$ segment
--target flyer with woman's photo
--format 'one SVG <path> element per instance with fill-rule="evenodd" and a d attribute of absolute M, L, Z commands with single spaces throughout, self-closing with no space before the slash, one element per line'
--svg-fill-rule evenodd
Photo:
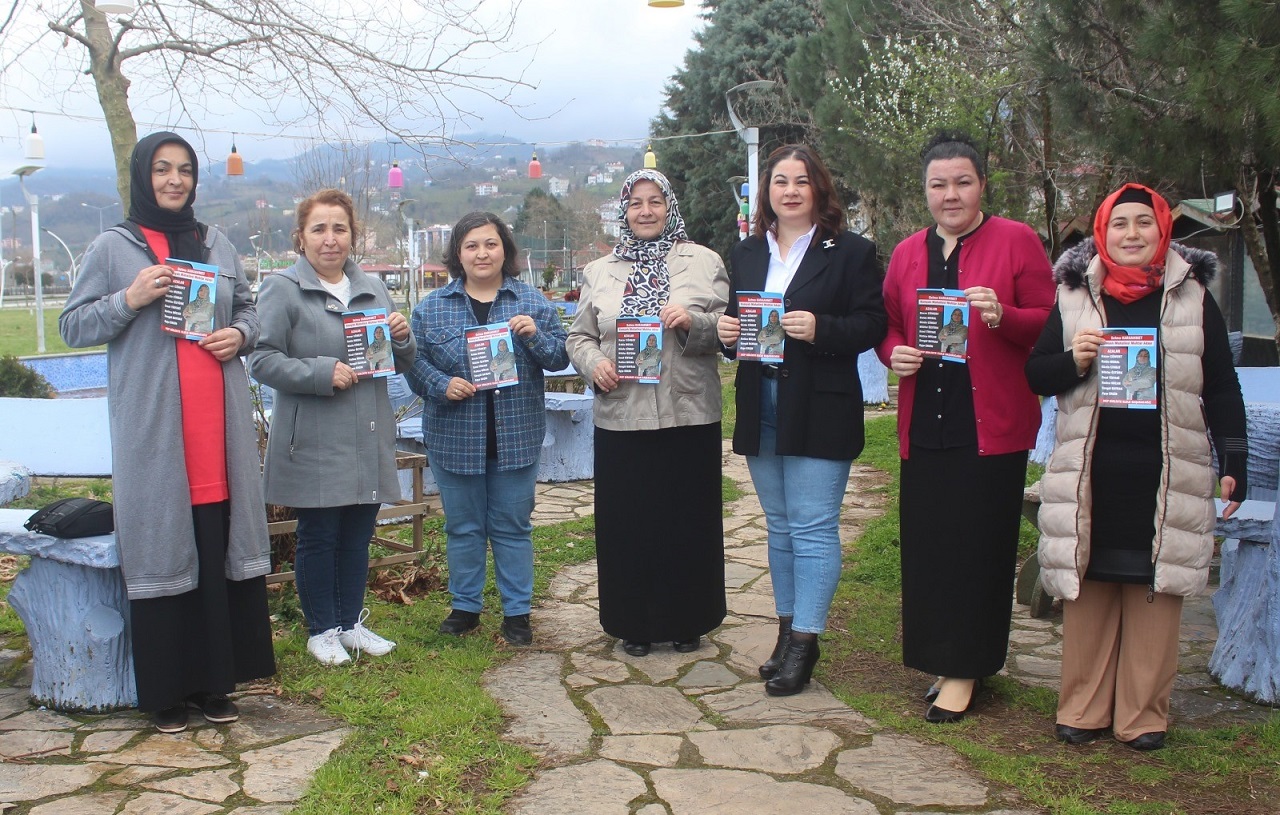
<path fill-rule="evenodd" d="M 784 297 L 782 293 L 755 291 L 740 291 L 737 296 L 740 333 L 735 355 L 738 360 L 753 360 L 768 364 L 781 364 L 784 360 L 783 356 L 785 335 L 781 322 L 784 311 Z"/>
<path fill-rule="evenodd" d="M 161 319 L 161 327 L 164 332 L 197 341 L 211 334 L 215 328 L 215 309 L 218 270 L 217 266 L 198 262 L 166 257 L 165 263 L 172 271 L 171 280 L 163 300 Z"/>
<path fill-rule="evenodd" d="M 1153 326 L 1140 328 L 1102 329 L 1106 339 L 1098 348 L 1099 407 L 1152 410 L 1158 409 L 1158 329 Z"/>
<path fill-rule="evenodd" d="M 493 323 L 465 329 L 464 333 L 472 384 L 480 391 L 513 386 L 519 383 L 515 357 L 512 333 L 507 323 Z"/>
<path fill-rule="evenodd" d="M 663 329 L 660 319 L 656 317 L 636 317 L 632 318 L 619 318 L 616 323 L 615 364 L 619 380 L 650 384 L 656 384 L 660 381 L 662 340 Z"/>
<path fill-rule="evenodd" d="M 359 378 L 388 377 L 394 374 L 394 363 L 387 309 L 369 309 L 345 312 L 342 316 L 348 363 Z"/>
<path fill-rule="evenodd" d="M 961 289 L 917 289 L 917 335 L 916 346 L 925 356 L 936 357 L 948 361 L 966 363 L 968 356 L 967 342 L 968 338 L 970 313 L 968 300 Z"/>

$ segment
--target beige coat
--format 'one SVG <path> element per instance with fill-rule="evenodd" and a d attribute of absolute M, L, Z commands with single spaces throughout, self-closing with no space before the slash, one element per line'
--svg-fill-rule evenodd
<path fill-rule="evenodd" d="M 1201 406 L 1204 288 L 1181 255 L 1172 248 L 1167 255 L 1159 341 L 1164 381 L 1161 405 L 1163 472 L 1157 501 L 1152 559 L 1155 566 L 1153 591 L 1182 596 L 1196 595 L 1206 586 L 1215 525 L 1214 476 L 1207 428 Z M 1059 395 L 1055 447 L 1042 480 L 1039 557 L 1043 585 L 1052 595 L 1074 601 L 1090 559 L 1091 494 L 1090 477 L 1098 414 L 1098 377 L 1095 365 L 1082 385 Z M 1101 278 L 1105 273 L 1099 258 L 1094 255 L 1085 272 L 1085 285 L 1060 284 L 1058 292 L 1064 347 L 1070 347 L 1071 340 L 1080 329 L 1102 327 Z M 1066 255 L 1056 271 L 1062 280 L 1062 266 L 1081 259 Z"/>
<path fill-rule="evenodd" d="M 677 243 L 666 257 L 670 278 L 670 303 L 684 307 L 691 313 L 692 325 L 688 331 L 665 329 L 663 335 L 661 382 L 655 385 L 625 382 L 609 393 L 597 393 L 593 409 L 595 425 L 606 430 L 646 430 L 713 423 L 721 420 L 721 390 L 718 371 L 719 348 L 716 325 L 727 304 L 729 279 L 722 260 L 714 251 L 690 242 Z M 580 303 L 566 343 L 573 366 L 589 383 L 600 361 L 615 358 L 615 323 L 620 310 L 623 292 L 632 264 L 611 254 L 587 265 Z"/>

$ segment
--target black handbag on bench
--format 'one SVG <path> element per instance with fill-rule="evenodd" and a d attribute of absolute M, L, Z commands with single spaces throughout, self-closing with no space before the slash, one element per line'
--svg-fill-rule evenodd
<path fill-rule="evenodd" d="M 111 503 L 87 498 L 66 498 L 51 503 L 36 511 L 23 525 L 27 530 L 60 538 L 77 538 L 108 534 L 114 531 L 113 508 Z"/>

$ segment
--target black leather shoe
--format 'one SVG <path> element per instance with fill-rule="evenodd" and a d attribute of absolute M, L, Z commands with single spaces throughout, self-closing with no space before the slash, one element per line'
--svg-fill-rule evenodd
<path fill-rule="evenodd" d="M 771 679 L 777 672 L 782 663 L 785 652 L 791 636 L 792 617 L 779 617 L 778 630 L 778 636 L 773 650 L 768 660 L 758 667 L 758 672 L 762 679 Z"/>
<path fill-rule="evenodd" d="M 700 637 L 696 637 L 688 640 L 678 641 L 673 642 L 673 650 L 680 653 L 690 653 L 696 651 L 700 645 Z"/>
<path fill-rule="evenodd" d="M 187 705 L 183 703 L 153 713 L 153 722 L 158 732 L 170 734 L 186 731 L 188 724 Z"/>
<path fill-rule="evenodd" d="M 475 629 L 479 626 L 479 613 L 453 609 L 445 620 L 438 627 L 439 633 L 448 635 L 459 636 Z"/>
<path fill-rule="evenodd" d="M 1165 745 L 1166 735 L 1166 731 L 1157 731 L 1143 734 L 1131 740 L 1123 742 L 1127 746 L 1133 749 L 1141 751 L 1151 751 L 1163 749 Z"/>
<path fill-rule="evenodd" d="M 1104 736 L 1107 728 L 1078 728 L 1061 724 L 1056 724 L 1055 731 L 1055 738 L 1059 741 L 1073 745 L 1081 745 L 1095 741 Z"/>
<path fill-rule="evenodd" d="M 651 644 L 648 642 L 641 642 L 624 640 L 622 644 L 624 652 L 631 656 L 640 657 L 648 655 L 650 651 Z"/>
<path fill-rule="evenodd" d="M 187 699 L 187 704 L 200 709 L 207 722 L 214 724 L 228 724 L 237 721 L 240 715 L 237 706 L 225 695 L 202 692 L 190 695 Z"/>
<path fill-rule="evenodd" d="M 532 645 L 533 637 L 529 614 L 522 615 L 506 616 L 500 628 L 500 634 L 507 643 L 513 646 L 522 647 Z"/>
<path fill-rule="evenodd" d="M 941 724 L 958 722 L 962 720 L 967 712 L 972 709 L 980 686 L 980 682 L 975 680 L 969 699 L 964 709 L 960 711 L 954 711 L 943 708 L 935 704 L 931 704 L 924 717 L 927 722 L 934 724 Z"/>
<path fill-rule="evenodd" d="M 800 693 L 810 681 L 814 667 L 819 659 L 820 651 L 816 635 L 798 640 L 793 633 L 783 656 L 783 660 L 776 674 L 765 683 L 765 692 L 771 696 L 788 696 Z"/>

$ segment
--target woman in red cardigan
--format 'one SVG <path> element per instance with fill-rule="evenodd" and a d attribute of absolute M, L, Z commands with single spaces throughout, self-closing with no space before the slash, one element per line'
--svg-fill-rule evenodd
<path fill-rule="evenodd" d="M 935 225 L 906 238 L 894 249 L 883 287 L 889 325 L 887 337 L 877 348 L 878 357 L 900 377 L 898 415 L 901 467 L 900 534 L 901 540 L 904 665 L 941 677 L 925 696 L 932 703 L 925 718 L 933 724 L 960 720 L 972 704 L 976 680 L 1000 671 L 1006 660 L 1021 506 L 1028 450 L 1034 446 L 1040 418 L 1039 402 L 1020 373 L 1053 305 L 1054 287 L 1049 260 L 1037 235 L 1026 225 L 983 213 L 980 206 L 987 179 L 982 158 L 967 137 L 940 133 L 923 150 L 924 186 Z M 962 290 L 969 312 L 966 357 L 961 360 L 924 354 L 917 346 L 917 291 L 925 288 Z"/>

